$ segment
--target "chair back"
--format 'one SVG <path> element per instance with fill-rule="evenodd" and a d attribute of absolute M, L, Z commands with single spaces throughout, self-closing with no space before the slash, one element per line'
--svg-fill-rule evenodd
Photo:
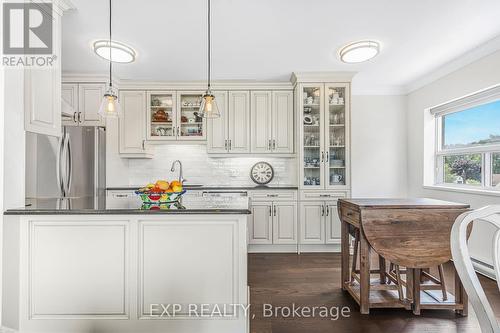
<path fill-rule="evenodd" d="M 500 205 L 491 205 L 472 211 L 464 213 L 457 217 L 451 231 L 451 247 L 452 255 L 457 272 L 461 280 L 470 302 L 478 318 L 481 329 L 483 333 L 500 333 L 500 328 L 493 311 L 488 301 L 474 269 L 467 245 L 467 226 L 475 220 L 475 224 L 482 223 L 488 223 L 492 225 L 496 228 L 493 238 L 493 262 L 497 283 L 500 291 Z"/>

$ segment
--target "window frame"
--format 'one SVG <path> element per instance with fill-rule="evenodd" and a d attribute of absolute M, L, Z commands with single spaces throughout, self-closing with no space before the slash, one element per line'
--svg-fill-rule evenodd
<path fill-rule="evenodd" d="M 434 177 L 434 185 L 450 187 L 461 189 L 483 190 L 500 192 L 500 188 L 492 186 L 493 159 L 492 155 L 496 153 L 500 155 L 500 144 L 487 144 L 468 147 L 452 148 L 444 148 L 444 133 L 443 126 L 444 116 L 454 113 L 462 112 L 475 107 L 493 102 L 500 101 L 500 85 L 495 86 L 481 91 L 437 106 L 430 109 L 430 113 L 434 116 L 435 129 L 434 166 L 435 164 Z M 470 155 L 473 154 L 481 154 L 481 185 L 462 184 L 446 183 L 444 172 L 444 159 L 446 156 L 463 155 Z"/>

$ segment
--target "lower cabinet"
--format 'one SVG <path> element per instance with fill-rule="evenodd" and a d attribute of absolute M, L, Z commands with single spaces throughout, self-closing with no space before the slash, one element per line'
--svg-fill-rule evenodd
<path fill-rule="evenodd" d="M 248 230 L 249 236 L 249 244 L 297 244 L 297 206 L 296 202 L 271 202 L 252 202 L 251 213 L 249 220 Z"/>
<path fill-rule="evenodd" d="M 337 211 L 337 201 L 312 201 L 310 202 L 301 202 L 299 210 L 300 212 L 300 244 L 340 244 L 340 220 Z"/>

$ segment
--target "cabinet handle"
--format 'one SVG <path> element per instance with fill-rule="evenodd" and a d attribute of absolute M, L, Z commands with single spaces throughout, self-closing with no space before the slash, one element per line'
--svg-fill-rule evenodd
<path fill-rule="evenodd" d="M 324 152 L 321 152 L 321 161 L 323 164 L 324 160 Z"/>
<path fill-rule="evenodd" d="M 142 150 L 145 150 L 145 140 L 142 140 Z"/>
<path fill-rule="evenodd" d="M 232 148 L 232 141 L 233 140 L 229 139 L 229 150 L 233 149 Z"/>
<path fill-rule="evenodd" d="M 329 207 L 325 205 L 326 216 L 329 216 Z"/>
<path fill-rule="evenodd" d="M 321 216 L 324 216 L 325 212 L 324 210 L 324 206 L 322 204 L 321 209 Z"/>
<path fill-rule="evenodd" d="M 73 121 L 76 122 L 77 122 L 76 116 L 77 112 L 74 112 L 73 117 Z"/>
<path fill-rule="evenodd" d="M 268 140 L 268 150 L 271 150 L 271 140 Z"/>
<path fill-rule="evenodd" d="M 277 207 L 273 206 L 273 210 L 274 214 L 273 212 L 274 217 L 276 217 L 276 208 Z"/>
<path fill-rule="evenodd" d="M 225 150 L 228 150 L 228 140 L 226 139 L 224 144 Z"/>
<path fill-rule="evenodd" d="M 273 150 L 276 150 L 276 140 L 273 139 Z"/>
<path fill-rule="evenodd" d="M 267 194 L 267 197 L 278 197 L 278 194 Z"/>
<path fill-rule="evenodd" d="M 329 151 L 326 152 L 326 157 L 325 162 L 328 162 L 329 164 Z"/>
<path fill-rule="evenodd" d="M 124 194 L 115 194 L 115 197 L 120 198 L 125 198 L 129 196 L 125 194 Z"/>
<path fill-rule="evenodd" d="M 181 136 L 181 133 L 179 125 L 177 128 L 177 136 Z"/>
<path fill-rule="evenodd" d="M 332 195 L 328 194 L 321 194 L 318 196 L 323 197 L 329 197 Z"/>
<path fill-rule="evenodd" d="M 81 112 L 78 112 L 78 122 L 81 123 Z"/>
<path fill-rule="evenodd" d="M 269 216 L 272 216 L 272 206 L 269 206 Z"/>

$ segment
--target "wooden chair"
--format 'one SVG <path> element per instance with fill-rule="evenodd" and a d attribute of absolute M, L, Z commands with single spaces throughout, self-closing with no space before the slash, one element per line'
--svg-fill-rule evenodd
<path fill-rule="evenodd" d="M 467 245 L 467 239 L 468 227 L 471 222 L 478 223 L 488 223 L 497 229 L 493 238 L 493 262 L 497 283 L 500 288 L 500 205 L 494 205 L 464 213 L 457 217 L 451 231 L 451 250 L 455 266 L 462 283 L 477 316 L 481 329 L 483 333 L 500 333 L 500 328 L 492 309 L 488 301 L 477 276 L 472 263 Z"/>

